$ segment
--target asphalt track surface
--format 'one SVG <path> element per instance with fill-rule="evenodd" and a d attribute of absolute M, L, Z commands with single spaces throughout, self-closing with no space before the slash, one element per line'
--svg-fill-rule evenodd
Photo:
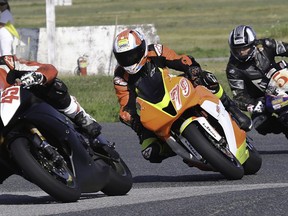
<path fill-rule="evenodd" d="M 160 164 L 152 164 L 144 160 L 140 153 L 140 147 L 136 135 L 126 126 L 119 123 L 103 123 L 103 132 L 110 140 L 116 142 L 116 148 L 132 171 L 134 183 L 131 191 L 126 196 L 119 196 L 109 197 L 100 192 L 91 194 L 83 194 L 77 203 L 57 203 L 48 195 L 36 186 L 17 176 L 10 176 L 0 187 L 0 215 L 6 216 L 61 215 L 71 216 L 82 215 L 88 216 L 101 215 L 113 216 L 118 215 L 173 216 L 183 215 L 220 216 L 226 215 L 255 216 L 288 215 L 288 142 L 283 135 L 270 135 L 264 136 L 258 135 L 255 131 L 249 132 L 249 136 L 254 139 L 254 144 L 262 156 L 263 162 L 262 168 L 256 175 L 246 176 L 241 180 L 233 181 L 228 181 L 220 174 L 213 172 L 206 172 L 186 166 L 178 156 L 166 160 Z"/>

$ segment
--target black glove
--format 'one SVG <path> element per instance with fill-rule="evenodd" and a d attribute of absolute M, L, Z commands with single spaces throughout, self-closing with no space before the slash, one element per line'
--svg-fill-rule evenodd
<path fill-rule="evenodd" d="M 219 91 L 220 87 L 219 83 L 215 75 L 212 73 L 208 71 L 203 71 L 200 76 L 201 76 L 202 81 L 202 85 L 204 85 L 206 87 L 214 94 Z"/>
<path fill-rule="evenodd" d="M 189 77 L 190 78 L 193 80 L 194 79 L 200 77 L 200 75 L 202 71 L 201 67 L 199 66 L 190 66 L 188 71 L 187 74 Z"/>
<path fill-rule="evenodd" d="M 136 132 L 138 136 L 142 133 L 143 127 L 143 126 L 140 120 L 140 116 L 136 114 L 132 116 L 131 117 L 131 128 Z"/>
<path fill-rule="evenodd" d="M 186 72 L 187 78 L 191 81 L 194 86 L 201 85 L 202 85 L 201 75 L 202 71 L 201 67 L 199 66 L 190 66 L 188 71 Z"/>

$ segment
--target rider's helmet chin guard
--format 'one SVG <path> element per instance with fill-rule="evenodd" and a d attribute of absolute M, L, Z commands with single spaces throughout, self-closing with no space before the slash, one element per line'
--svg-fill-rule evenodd
<path fill-rule="evenodd" d="M 228 42 L 230 47 L 231 54 L 237 59 L 240 61 L 245 62 L 252 58 L 254 54 L 256 49 L 255 42 L 256 38 L 256 34 L 254 30 L 249 26 L 243 25 L 239 25 L 231 31 Z"/>
<path fill-rule="evenodd" d="M 114 41 L 113 46 L 113 52 L 116 59 L 119 65 L 123 67 L 129 74 L 135 74 L 142 68 L 146 61 L 147 49 L 147 45 L 144 37 L 141 33 L 136 30 L 129 29 L 124 31 L 123 31 L 117 35 Z"/>

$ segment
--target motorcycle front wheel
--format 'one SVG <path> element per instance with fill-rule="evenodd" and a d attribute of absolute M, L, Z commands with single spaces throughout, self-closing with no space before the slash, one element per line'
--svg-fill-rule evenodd
<path fill-rule="evenodd" d="M 124 161 L 123 161 L 120 157 L 118 161 L 109 160 L 105 160 L 105 162 L 109 167 L 109 181 L 101 191 L 105 194 L 109 196 L 113 196 L 124 195 L 128 193 L 132 187 L 133 182 L 132 175 L 130 170 Z"/>
<path fill-rule="evenodd" d="M 262 165 L 262 160 L 261 156 L 254 146 L 247 142 L 247 148 L 249 152 L 249 158 L 244 162 L 243 166 L 245 173 L 245 175 L 251 175 L 257 173 L 260 169 Z"/>
<path fill-rule="evenodd" d="M 218 149 L 211 143 L 208 140 L 201 132 L 198 127 L 198 126 L 192 123 L 186 127 L 182 134 L 195 149 L 214 169 L 218 171 L 228 179 L 231 180 L 236 180 L 241 179 L 244 175 L 244 170 L 242 166 L 235 156 L 231 152 L 226 154 Z"/>
<path fill-rule="evenodd" d="M 10 148 L 13 158 L 22 170 L 25 178 L 38 186 L 44 191 L 50 195 L 57 200 L 63 202 L 75 202 L 80 198 L 81 192 L 75 177 L 65 163 L 58 165 L 54 164 L 54 162 L 48 159 L 43 152 L 39 151 L 33 146 L 30 145 L 28 139 L 23 137 L 19 137 L 10 144 Z"/>

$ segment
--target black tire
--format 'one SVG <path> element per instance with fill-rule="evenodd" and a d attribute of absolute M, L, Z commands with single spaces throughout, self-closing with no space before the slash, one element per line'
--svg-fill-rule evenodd
<path fill-rule="evenodd" d="M 244 162 L 243 166 L 245 174 L 246 175 L 251 175 L 257 173 L 260 169 L 262 165 L 262 160 L 261 156 L 254 146 L 250 145 L 252 144 L 247 143 L 247 147 L 249 152 L 249 158 Z"/>
<path fill-rule="evenodd" d="M 109 181 L 108 183 L 101 191 L 105 194 L 109 196 L 113 196 L 124 195 L 128 193 L 132 187 L 133 181 L 131 172 L 125 162 L 120 158 L 119 162 L 111 161 L 108 163 L 110 167 L 109 172 Z"/>
<path fill-rule="evenodd" d="M 56 179 L 57 174 L 53 173 L 49 173 L 34 156 L 32 148 L 30 148 L 29 141 L 25 138 L 21 137 L 14 140 L 10 145 L 11 152 L 14 159 L 18 165 L 22 170 L 25 177 L 30 181 L 38 186 L 44 191 L 50 195 L 57 200 L 63 202 L 73 202 L 77 201 L 80 197 L 81 191 L 72 173 L 67 166 L 63 165 L 62 168 L 59 168 L 59 171 L 63 172 L 63 176 L 68 175 L 67 179 L 69 179 L 69 186 L 66 182 Z"/>
<path fill-rule="evenodd" d="M 192 123 L 186 127 L 182 134 L 190 143 L 195 149 L 214 169 L 218 171 L 228 179 L 231 180 L 236 180 L 241 179 L 244 175 L 244 170 L 242 166 L 235 156 L 231 154 L 231 156 L 229 157 L 213 146 L 208 140 L 200 131 L 197 126 L 193 123 Z"/>

